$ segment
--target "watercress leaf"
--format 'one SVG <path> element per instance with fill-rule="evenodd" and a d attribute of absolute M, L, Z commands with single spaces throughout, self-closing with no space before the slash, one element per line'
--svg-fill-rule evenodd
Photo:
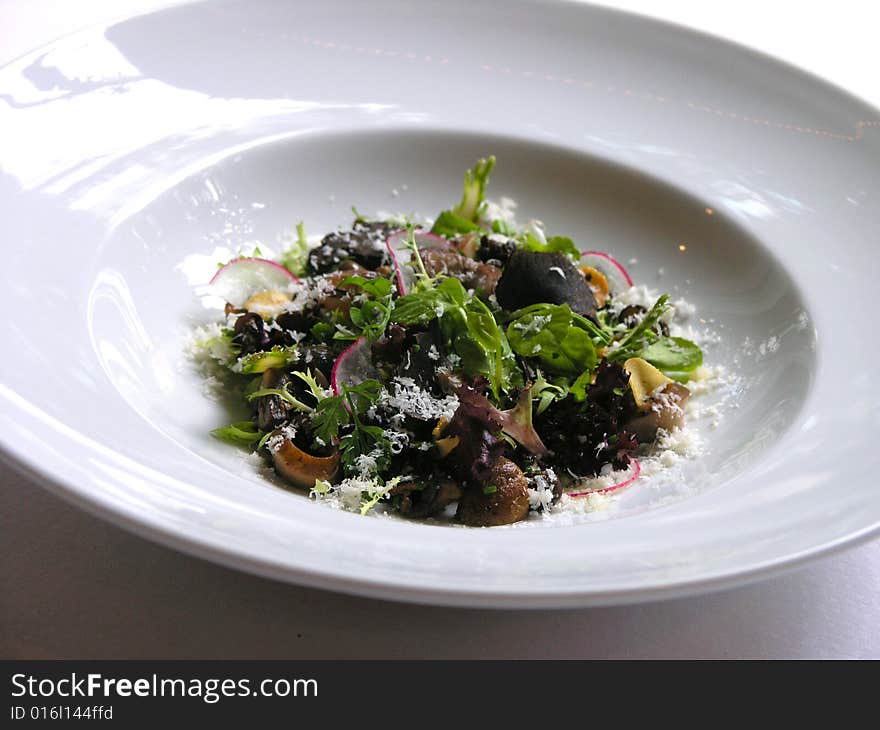
<path fill-rule="evenodd" d="M 699 347 L 689 340 L 678 337 L 664 337 L 651 344 L 640 352 L 638 356 L 649 362 L 664 373 L 673 372 L 680 372 L 685 373 L 693 371 L 703 363 L 703 354 Z"/>
<path fill-rule="evenodd" d="M 325 322 L 319 322 L 310 328 L 310 333 L 318 342 L 325 342 L 333 338 L 335 330 L 332 324 Z"/>

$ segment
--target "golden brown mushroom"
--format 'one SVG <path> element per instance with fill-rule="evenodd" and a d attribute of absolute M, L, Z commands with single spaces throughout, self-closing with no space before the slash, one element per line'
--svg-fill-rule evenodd
<path fill-rule="evenodd" d="M 526 477 L 515 463 L 504 457 L 500 457 L 493 464 L 489 478 L 483 487 L 476 486 L 466 490 L 460 499 L 455 519 L 469 526 L 496 526 L 515 523 L 525 518 L 529 510 L 529 503 Z"/>
<path fill-rule="evenodd" d="M 684 407 L 691 393 L 685 386 L 673 381 L 641 358 L 631 358 L 624 363 L 624 368 L 630 375 L 629 386 L 639 413 L 625 424 L 625 429 L 633 434 L 643 443 L 651 443 L 656 437 L 658 429 L 669 431 L 684 426 Z"/>
<path fill-rule="evenodd" d="M 318 457 L 308 454 L 297 447 L 290 438 L 284 438 L 280 446 L 273 450 L 272 457 L 276 472 L 297 487 L 304 489 L 310 489 L 314 487 L 316 480 L 332 482 L 338 477 L 340 462 L 340 455 L 337 449 L 330 456 Z M 281 431 L 275 431 L 273 437 L 279 435 Z"/>

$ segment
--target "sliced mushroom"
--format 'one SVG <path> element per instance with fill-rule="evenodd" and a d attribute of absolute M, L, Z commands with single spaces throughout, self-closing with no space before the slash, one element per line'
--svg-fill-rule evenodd
<path fill-rule="evenodd" d="M 260 429 L 264 431 L 273 429 L 279 426 L 287 419 L 291 406 L 276 395 L 267 395 L 257 399 L 257 422 Z M 279 368 L 271 368 L 263 372 L 260 382 L 260 389 L 284 389 L 290 381 L 290 377 Z"/>
<path fill-rule="evenodd" d="M 529 502 L 526 477 L 515 463 L 504 457 L 500 457 L 493 464 L 489 478 L 483 486 L 474 486 L 465 490 L 460 500 L 456 514 L 456 519 L 464 524 L 471 526 L 496 526 L 515 523 L 525 518 L 529 510 Z"/>
<path fill-rule="evenodd" d="M 303 489 L 311 489 L 317 480 L 332 482 L 338 477 L 340 463 L 340 455 L 337 449 L 328 457 L 318 457 L 308 454 L 297 447 L 290 438 L 284 438 L 280 445 L 273 450 L 272 455 L 274 466 L 277 472 L 292 484 Z M 280 435 L 280 431 L 275 431 L 272 436 Z"/>
<path fill-rule="evenodd" d="M 249 312 L 253 312 L 258 314 L 265 319 L 272 318 L 284 312 L 286 306 L 291 300 L 290 294 L 279 290 L 267 290 L 256 293 L 245 302 L 244 308 Z"/>
<path fill-rule="evenodd" d="M 636 436 L 643 443 L 654 442 L 659 429 L 670 431 L 684 426 L 684 407 L 691 392 L 684 386 L 673 381 L 642 358 L 631 358 L 625 362 L 623 367 L 630 375 L 629 385 L 638 413 L 624 425 L 625 429 Z"/>
<path fill-rule="evenodd" d="M 650 408 L 652 396 L 672 380 L 644 359 L 636 357 L 628 359 L 623 363 L 623 368 L 629 375 L 629 386 L 637 407 L 641 410 L 646 410 Z"/>

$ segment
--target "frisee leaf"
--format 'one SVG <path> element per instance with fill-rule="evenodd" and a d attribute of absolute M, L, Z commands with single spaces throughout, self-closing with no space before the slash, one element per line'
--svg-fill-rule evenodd
<path fill-rule="evenodd" d="M 482 210 L 486 188 L 488 184 L 490 174 L 494 167 L 496 160 L 494 156 L 479 159 L 472 170 L 466 170 L 462 200 L 453 210 L 454 214 L 466 220 L 477 221 Z"/>
<path fill-rule="evenodd" d="M 319 385 L 314 375 L 309 368 L 306 372 L 294 371 L 292 375 L 302 380 L 307 386 L 310 392 L 319 403 L 323 400 L 328 397 L 326 390 Z"/>
<path fill-rule="evenodd" d="M 482 229 L 478 222 L 485 207 L 484 200 L 490 174 L 495 164 L 495 156 L 490 157 L 478 160 L 473 169 L 466 170 L 461 202 L 450 210 L 444 210 L 438 216 L 432 228 L 431 232 L 448 238 Z"/>
<path fill-rule="evenodd" d="M 310 497 L 322 497 L 328 495 L 332 488 L 331 483 L 325 480 L 316 479 L 314 485 L 310 491 Z"/>
<path fill-rule="evenodd" d="M 299 221 L 296 225 L 296 239 L 286 251 L 283 251 L 278 262 L 296 276 L 301 276 L 305 274 L 307 270 L 308 255 L 310 250 L 307 239 L 303 222 Z"/>
<path fill-rule="evenodd" d="M 258 398 L 268 396 L 276 396 L 293 407 L 294 409 L 307 412 L 314 412 L 313 408 L 303 403 L 297 399 L 285 388 L 264 388 L 255 391 L 246 396 L 247 401 L 252 401 Z"/>
<path fill-rule="evenodd" d="M 362 516 L 367 514 L 373 508 L 385 497 L 389 494 L 394 487 L 401 481 L 401 477 L 397 476 L 386 482 L 380 484 L 377 479 L 369 490 L 365 490 L 362 495 L 360 512 Z"/>

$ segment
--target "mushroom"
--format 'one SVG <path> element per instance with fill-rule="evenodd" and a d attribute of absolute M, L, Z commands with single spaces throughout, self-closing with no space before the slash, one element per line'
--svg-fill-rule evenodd
<path fill-rule="evenodd" d="M 433 479 L 427 483 L 416 481 L 401 482 L 390 491 L 392 495 L 400 497 L 399 508 L 401 514 L 413 518 L 423 518 L 440 513 L 449 505 L 458 500 L 462 494 L 462 490 L 457 482 L 449 479 Z"/>
<path fill-rule="evenodd" d="M 276 395 L 267 395 L 257 399 L 257 423 L 260 429 L 265 431 L 278 427 L 287 419 L 291 406 Z M 260 382 L 260 390 L 271 389 L 283 390 L 290 382 L 290 377 L 279 368 L 270 368 L 263 372 Z"/>
<path fill-rule="evenodd" d="M 691 392 L 684 386 L 673 381 L 642 358 L 631 358 L 624 362 L 623 368 L 630 374 L 629 385 L 638 413 L 624 425 L 626 430 L 632 433 L 643 443 L 652 442 L 656 437 L 658 428 L 668 432 L 684 425 L 684 407 Z"/>
<path fill-rule="evenodd" d="M 271 449 L 274 466 L 277 472 L 293 485 L 303 489 L 311 489 L 317 480 L 332 482 L 338 477 L 340 463 L 340 455 L 338 450 L 334 450 L 330 456 L 318 457 L 308 454 L 297 447 L 290 438 L 284 437 L 279 446 Z M 282 434 L 280 428 L 270 436 L 270 442 Z"/>
<path fill-rule="evenodd" d="M 492 264 L 479 262 L 454 250 L 432 249 L 420 249 L 420 255 L 426 271 L 429 276 L 435 276 L 441 274 L 459 279 L 466 289 L 474 289 L 482 295 L 487 297 L 494 293 L 502 272 L 500 268 Z"/>
<path fill-rule="evenodd" d="M 244 307 L 248 312 L 252 312 L 258 314 L 264 319 L 272 318 L 284 312 L 286 306 L 291 300 L 291 295 L 285 292 L 278 290 L 264 290 L 253 295 L 245 302 Z"/>
<path fill-rule="evenodd" d="M 582 273 L 578 270 L 567 256 L 561 253 L 547 253 L 518 250 L 509 259 L 495 290 L 497 301 L 506 310 L 517 310 L 536 303 L 568 304 L 572 311 L 589 318 L 595 317 L 596 303 L 592 289 Z"/>
<path fill-rule="evenodd" d="M 465 490 L 459 502 L 455 518 L 464 524 L 471 526 L 496 526 L 515 523 L 525 518 L 529 510 L 529 501 L 526 477 L 515 463 L 504 457 L 500 457 L 493 463 L 489 478 L 483 486 L 474 486 Z"/>

